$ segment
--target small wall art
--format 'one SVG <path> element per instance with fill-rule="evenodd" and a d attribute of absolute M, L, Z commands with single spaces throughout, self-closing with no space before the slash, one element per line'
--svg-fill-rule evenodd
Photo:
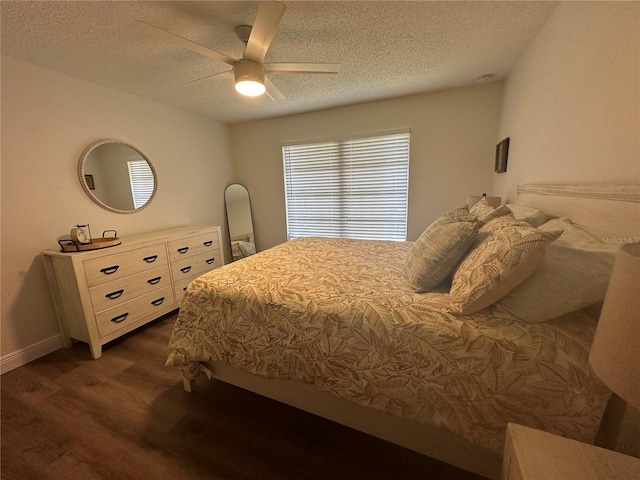
<path fill-rule="evenodd" d="M 509 143 L 510 139 L 507 137 L 501 141 L 496 145 L 495 164 L 495 173 L 502 173 L 506 172 L 507 168 L 507 164 L 509 147 Z"/>

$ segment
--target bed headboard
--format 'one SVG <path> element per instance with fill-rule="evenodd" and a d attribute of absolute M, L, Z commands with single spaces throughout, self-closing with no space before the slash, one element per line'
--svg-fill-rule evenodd
<path fill-rule="evenodd" d="M 554 185 L 533 184 L 517 186 L 517 203 L 537 208 L 554 217 L 566 217 L 604 242 L 627 243 L 640 243 L 640 183 L 628 184 Z"/>

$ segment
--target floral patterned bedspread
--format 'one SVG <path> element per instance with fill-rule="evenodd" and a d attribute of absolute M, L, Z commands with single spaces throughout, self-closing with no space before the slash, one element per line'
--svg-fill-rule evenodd
<path fill-rule="evenodd" d="M 282 377 L 310 383 L 343 399 L 427 424 L 460 435 L 480 445 L 502 452 L 507 422 L 515 422 L 592 443 L 610 393 L 593 374 L 588 363 L 588 353 L 596 322 L 582 311 L 542 324 L 526 324 L 492 317 L 490 308 L 469 316 L 456 316 L 444 312 L 449 300 L 446 293 L 414 294 L 404 272 L 404 258 L 412 243 L 337 239 L 306 238 L 294 240 L 215 270 L 194 280 L 186 292 L 171 339 L 167 365 L 179 367 L 185 376 L 192 377 L 198 372 L 201 361 L 214 360 L 269 378 Z"/>

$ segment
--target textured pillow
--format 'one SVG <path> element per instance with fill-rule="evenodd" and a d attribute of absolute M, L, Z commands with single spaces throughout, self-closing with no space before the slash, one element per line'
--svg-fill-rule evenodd
<path fill-rule="evenodd" d="M 487 204 L 486 198 L 482 198 L 482 199 L 473 205 L 470 209 L 470 213 L 482 224 L 483 224 L 494 218 L 504 215 L 509 214 L 510 210 L 505 205 L 495 208 Z"/>
<path fill-rule="evenodd" d="M 529 226 L 525 222 L 521 222 L 515 219 L 515 217 L 510 213 L 494 218 L 488 221 L 480 227 L 479 232 L 482 236 L 482 238 L 487 238 L 488 235 L 494 233 L 499 230 L 506 227 L 521 226 Z"/>
<path fill-rule="evenodd" d="M 542 262 L 548 243 L 556 239 L 562 231 L 544 232 L 529 226 L 518 225 L 503 228 L 492 234 L 472 251 L 462 262 L 454 274 L 450 294 L 451 301 L 449 312 L 461 314 L 470 314 L 490 306 L 529 277 Z"/>
<path fill-rule="evenodd" d="M 439 218 L 428 227 L 413 245 L 407 254 L 405 264 L 408 279 L 413 289 L 420 293 L 429 291 L 436 287 L 450 275 L 474 242 L 478 228 L 478 224 L 476 220 L 469 212 L 467 208 L 463 207 L 448 213 Z"/>
<path fill-rule="evenodd" d="M 516 220 L 524 221 L 535 227 L 538 227 L 547 221 L 548 219 L 547 215 L 543 212 L 541 210 L 526 206 L 518 204 L 507 204 L 506 206 L 509 208 Z"/>
<path fill-rule="evenodd" d="M 546 321 L 599 302 L 604 299 L 618 246 L 603 244 L 597 239 L 573 224 L 566 218 L 550 220 L 539 227 L 545 231 L 562 229 L 565 231 L 558 240 L 549 245 L 542 263 L 531 277 L 504 297 L 495 305 L 494 312 L 496 316 L 514 319 L 529 323 L 537 323 Z"/>
<path fill-rule="evenodd" d="M 458 222 L 474 222 L 475 218 L 470 212 L 467 206 L 465 206 L 458 208 L 444 214 L 435 220 L 428 228 L 432 228 L 444 224 Z"/>

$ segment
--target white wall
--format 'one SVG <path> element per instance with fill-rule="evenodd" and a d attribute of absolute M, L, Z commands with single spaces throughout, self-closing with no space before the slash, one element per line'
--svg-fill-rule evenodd
<path fill-rule="evenodd" d="M 510 136 L 510 149 L 507 173 L 495 176 L 493 191 L 514 200 L 516 185 L 527 183 L 623 183 L 640 182 L 640 2 L 561 2 L 516 64 L 506 82 L 499 138 Z M 638 434 L 640 427 L 638 412 L 630 408 L 626 410 L 617 402 L 601 428 L 601 445 L 628 454 L 638 455 Z"/>
<path fill-rule="evenodd" d="M 3 357 L 58 335 L 59 331 L 40 255 L 42 249 L 57 248 L 56 239 L 68 234 L 72 225 L 89 222 L 94 237 L 106 229 L 117 229 L 119 237 L 181 225 L 221 225 L 225 230 L 224 189 L 233 179 L 228 126 L 193 114 L 4 57 L 2 61 L 1 148 L 2 168 L 1 191 L 2 195 L 1 350 Z M 156 169 L 159 181 L 157 195 L 145 210 L 131 215 L 116 214 L 102 209 L 86 196 L 77 178 L 77 163 L 86 146 L 105 137 L 127 141 L 146 154 Z"/>
<path fill-rule="evenodd" d="M 491 193 L 495 146 L 501 106 L 502 83 L 484 85 L 377 101 L 313 112 L 233 125 L 231 131 L 235 168 L 239 182 L 247 187 L 251 196 L 256 242 L 259 250 L 284 242 L 286 238 L 286 222 L 282 157 L 282 145 L 287 142 L 410 128 L 411 133 L 408 240 L 415 240 L 435 218 L 449 209 L 462 205 L 469 194 Z"/>
<path fill-rule="evenodd" d="M 499 138 L 510 137 L 510 148 L 507 173 L 495 176 L 493 192 L 515 199 L 515 186 L 525 183 L 577 183 L 640 182 L 640 2 L 562 2 L 557 8 L 521 57 L 506 81 Z"/>

